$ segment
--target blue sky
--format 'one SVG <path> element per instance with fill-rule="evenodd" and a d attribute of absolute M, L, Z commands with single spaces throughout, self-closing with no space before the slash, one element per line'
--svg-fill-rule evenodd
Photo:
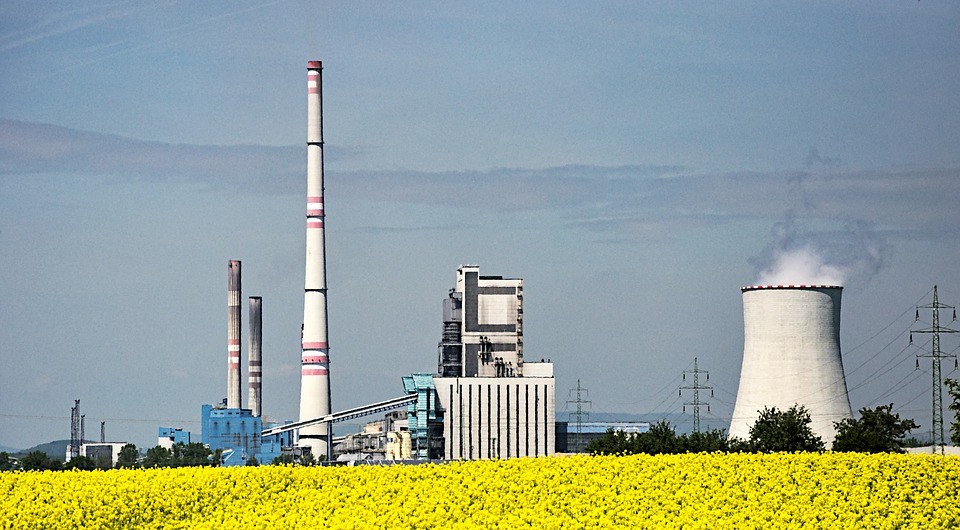
<path fill-rule="evenodd" d="M 0 6 L 0 445 L 21 447 L 69 436 L 69 407 L 79 397 L 91 433 L 106 420 L 108 437 L 152 446 L 158 424 L 198 430 L 199 406 L 225 396 L 226 260 L 242 259 L 244 295 L 264 298 L 264 411 L 269 417 L 297 418 L 299 334 L 302 311 L 305 169 L 305 62 L 324 60 L 327 242 L 333 407 L 345 408 L 399 395 L 401 374 L 435 369 L 442 301 L 461 263 L 478 263 L 484 273 L 525 278 L 526 356 L 555 360 L 559 402 L 580 378 L 598 412 L 681 412 L 680 377 L 697 356 L 717 390 L 708 420 L 723 428 L 735 401 L 743 342 L 740 286 L 755 284 L 776 268 L 797 284 L 827 273 L 844 285 L 841 340 L 853 408 L 888 403 L 929 429 L 929 364 L 917 371 L 908 339 L 915 304 L 929 303 L 934 283 L 944 304 L 960 303 L 960 203 L 960 38 L 960 8 L 954 2 L 796 3 L 528 3 L 130 2 L 5 2 Z M 944 337 L 944 350 L 955 351 L 958 342 Z"/>

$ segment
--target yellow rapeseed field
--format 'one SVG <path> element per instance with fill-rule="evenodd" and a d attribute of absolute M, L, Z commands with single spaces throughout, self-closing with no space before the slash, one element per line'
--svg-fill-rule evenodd
<path fill-rule="evenodd" d="M 375 527 L 408 528 L 578 528 L 582 527 L 683 528 L 944 528 L 960 526 L 960 458 L 925 455 L 871 455 L 845 453 L 805 454 L 708 454 L 550 458 L 450 463 L 441 465 L 366 467 L 264 467 L 0 473 L 0 528 L 352 528 Z"/>

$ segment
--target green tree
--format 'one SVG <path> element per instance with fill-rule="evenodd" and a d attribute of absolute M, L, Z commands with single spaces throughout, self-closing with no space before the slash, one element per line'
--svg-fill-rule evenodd
<path fill-rule="evenodd" d="M 45 453 L 42 451 L 37 450 L 29 453 L 20 460 L 21 466 L 23 470 L 58 470 L 62 469 L 62 463 L 51 458 Z"/>
<path fill-rule="evenodd" d="M 640 434 L 633 440 L 637 450 L 634 452 L 652 454 L 670 454 L 682 451 L 679 441 L 674 428 L 670 425 L 669 421 L 661 420 L 652 425 L 648 431 Z"/>
<path fill-rule="evenodd" d="M 15 469 L 16 465 L 16 461 L 6 452 L 0 452 L 0 471 L 10 471 Z"/>
<path fill-rule="evenodd" d="M 948 388 L 948 392 L 952 399 L 948 409 L 955 411 L 955 416 L 950 426 L 951 443 L 956 446 L 960 446 L 960 381 L 952 379 L 947 379 L 944 381 Z"/>
<path fill-rule="evenodd" d="M 170 467 L 173 457 L 173 456 L 169 450 L 159 445 L 152 448 L 148 449 L 143 461 L 143 467 L 149 468 Z"/>
<path fill-rule="evenodd" d="M 245 466 L 259 466 L 259 462 L 256 458 L 256 457 L 252 455 L 245 461 Z"/>
<path fill-rule="evenodd" d="M 93 470 L 97 468 L 97 462 L 93 459 L 83 455 L 74 457 L 63 465 L 63 470 Z"/>
<path fill-rule="evenodd" d="M 173 465 L 179 467 L 209 466 L 213 464 L 211 460 L 211 450 L 200 442 L 195 442 L 184 445 L 182 442 L 173 446 Z"/>
<path fill-rule="evenodd" d="M 764 452 L 823 451 L 824 444 L 821 438 L 815 435 L 810 427 L 811 418 L 809 413 L 803 405 L 795 405 L 786 411 L 780 411 L 775 407 L 763 409 L 756 421 L 749 431 L 749 442 L 755 451 Z"/>
<path fill-rule="evenodd" d="M 126 444 L 121 448 L 116 465 L 117 468 L 131 468 L 138 467 L 139 454 L 135 445 L 133 444 Z"/>
<path fill-rule="evenodd" d="M 721 451 L 725 452 L 729 450 L 729 443 L 726 435 L 724 431 L 720 429 L 712 429 L 706 431 L 680 435 L 678 438 L 678 445 L 681 452 L 697 453 L 706 452 L 714 452 Z"/>
<path fill-rule="evenodd" d="M 839 452 L 864 452 L 869 453 L 892 452 L 899 453 L 903 452 L 905 434 L 919 427 L 912 419 L 901 419 L 899 415 L 892 413 L 893 403 L 889 405 L 881 405 L 872 410 L 866 407 L 860 409 L 860 418 L 856 420 L 850 418 L 834 423 L 837 433 L 832 449 Z"/>
<path fill-rule="evenodd" d="M 615 430 L 611 428 L 606 431 L 606 433 L 595 438 L 588 443 L 585 448 L 585 452 L 596 455 L 635 454 L 635 449 L 631 439 L 637 435 L 629 435 L 621 430 Z"/>
<path fill-rule="evenodd" d="M 279 456 L 275 457 L 271 463 L 271 465 L 288 465 L 294 463 L 294 455 L 287 453 L 289 454 L 282 454 Z"/>

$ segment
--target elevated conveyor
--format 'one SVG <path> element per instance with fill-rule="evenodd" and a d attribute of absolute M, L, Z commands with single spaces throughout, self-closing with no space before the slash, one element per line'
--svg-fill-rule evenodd
<path fill-rule="evenodd" d="M 341 422 L 402 407 L 417 400 L 417 394 L 410 394 L 376 403 L 344 410 L 320 417 L 288 424 L 264 430 L 260 436 L 265 437 L 320 424 Z"/>

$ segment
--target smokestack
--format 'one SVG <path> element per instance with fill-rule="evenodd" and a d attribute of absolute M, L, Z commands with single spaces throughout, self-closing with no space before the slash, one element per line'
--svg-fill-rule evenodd
<path fill-rule="evenodd" d="M 228 353 L 227 408 L 241 408 L 241 401 L 240 336 L 241 332 L 240 311 L 241 281 L 241 261 L 231 259 L 228 263 Z"/>
<path fill-rule="evenodd" d="M 262 344 L 262 297 L 249 297 L 249 329 L 248 333 L 249 341 L 249 364 L 248 375 L 249 389 L 248 393 L 249 407 L 254 417 L 259 417 L 261 413 L 262 398 L 261 394 Z"/>
<path fill-rule="evenodd" d="M 308 80 L 308 89 L 306 249 L 304 311 L 302 332 L 300 421 L 313 419 L 330 413 L 329 357 L 325 263 L 325 250 L 323 188 L 322 69 L 321 61 L 310 61 L 307 66 Z M 327 454 L 332 431 L 329 424 L 301 428 L 299 434 L 300 444 L 311 448 L 312 454 L 316 457 Z"/>
<path fill-rule="evenodd" d="M 761 410 L 768 406 L 784 411 L 797 404 L 804 406 L 811 416 L 811 430 L 830 447 L 836 435 L 833 423 L 852 417 L 840 352 L 840 314 L 842 287 L 822 285 L 750 286 L 742 288 L 744 328 L 744 349 L 738 393 L 729 435 L 746 439 Z"/>

